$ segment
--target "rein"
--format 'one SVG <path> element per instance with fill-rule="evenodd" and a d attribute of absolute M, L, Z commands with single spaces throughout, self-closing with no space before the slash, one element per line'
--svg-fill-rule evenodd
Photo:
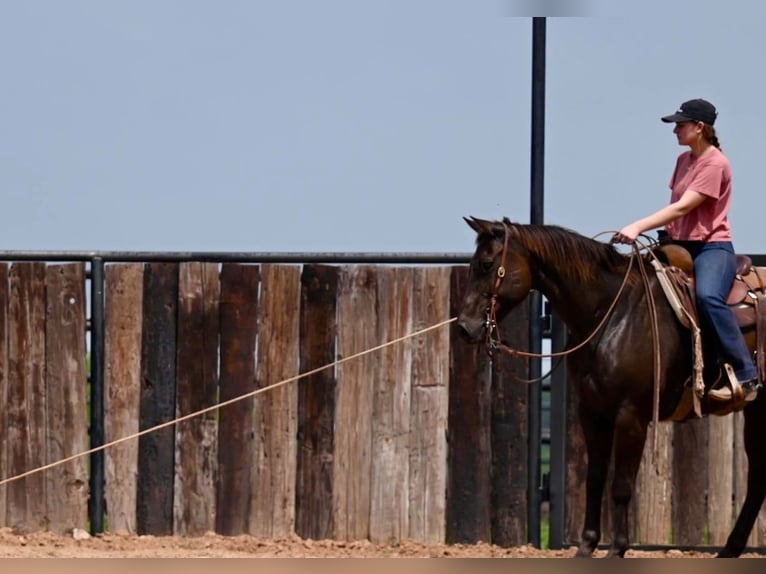
<path fill-rule="evenodd" d="M 647 299 L 651 323 L 653 347 L 653 389 L 652 422 L 653 454 L 656 471 L 657 467 L 659 407 L 661 375 L 661 353 L 659 341 L 659 328 L 656 304 L 650 287 L 649 280 L 637 243 L 632 244 L 633 252 L 629 259 L 627 268 L 618 292 L 599 323 L 587 338 L 574 347 L 561 352 L 545 353 L 533 353 L 512 348 L 502 343 L 496 317 L 497 301 L 501 285 L 506 274 L 505 265 L 511 227 L 503 221 L 504 232 L 503 249 L 501 253 L 501 262 L 498 269 L 485 320 L 486 346 L 491 362 L 495 364 L 497 350 L 515 357 L 546 358 L 563 357 L 579 350 L 589 343 L 601 330 L 612 313 L 624 290 L 631 272 L 634 261 L 637 259 Z M 542 380 L 558 367 L 560 360 L 544 376 L 533 379 L 515 379 L 527 384 L 535 383 Z M 653 252 L 649 246 L 641 244 L 641 248 L 645 248 L 654 256 Z"/>
<path fill-rule="evenodd" d="M 493 360 L 496 351 L 501 351 L 512 356 L 536 358 L 544 358 L 563 357 L 579 350 L 591 341 L 602 328 L 611 314 L 623 292 L 629 278 L 633 263 L 634 257 L 630 257 L 626 272 L 617 294 L 600 322 L 589 337 L 574 347 L 565 351 L 552 353 L 534 353 L 518 350 L 506 345 L 501 341 L 496 316 L 497 299 L 499 294 L 499 289 L 506 274 L 505 262 L 510 232 L 508 224 L 504 223 L 504 242 L 501 257 L 501 264 L 498 268 L 495 282 L 485 320 L 486 334 L 486 344 L 489 355 Z M 540 379 L 524 382 L 536 382 Z"/>

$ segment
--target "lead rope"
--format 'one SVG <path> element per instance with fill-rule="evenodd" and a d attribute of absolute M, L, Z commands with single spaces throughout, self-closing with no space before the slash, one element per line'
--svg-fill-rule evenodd
<path fill-rule="evenodd" d="M 336 361 L 247 393 L 238 396 L 217 404 L 154 426 L 124 437 L 112 441 L 43 466 L 0 480 L 0 486 L 49 469 L 87 455 L 98 452 L 119 444 L 145 435 L 235 403 L 242 400 L 265 392 L 320 372 L 327 369 L 362 356 L 369 354 L 408 339 L 442 327 L 456 321 L 458 317 L 453 317 L 430 326 L 371 348 L 337 360 Z"/>

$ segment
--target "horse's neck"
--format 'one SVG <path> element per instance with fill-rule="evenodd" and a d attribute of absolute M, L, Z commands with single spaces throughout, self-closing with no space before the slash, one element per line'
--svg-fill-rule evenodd
<path fill-rule="evenodd" d="M 535 279 L 534 287 L 542 293 L 550 303 L 554 311 L 573 332 L 589 332 L 598 324 L 614 299 L 619 289 L 619 281 L 613 281 L 609 278 L 601 277 L 585 283 L 570 281 L 561 278 L 554 268 L 543 268 L 534 273 Z"/>
<path fill-rule="evenodd" d="M 598 246 L 584 238 L 569 235 L 563 230 L 550 230 L 546 233 L 532 226 L 518 226 L 516 238 L 524 247 L 528 255 L 527 261 L 532 275 L 532 287 L 542 293 L 550 302 L 559 317 L 564 320 L 573 332 L 590 330 L 597 325 L 618 293 L 623 277 L 614 271 L 606 270 L 612 265 L 605 261 L 599 262 L 600 259 L 609 259 L 608 254 L 601 251 L 602 246 Z"/>

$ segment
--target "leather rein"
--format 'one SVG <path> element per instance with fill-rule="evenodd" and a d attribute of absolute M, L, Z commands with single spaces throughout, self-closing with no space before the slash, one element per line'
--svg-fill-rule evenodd
<path fill-rule="evenodd" d="M 485 327 L 486 337 L 485 344 L 490 360 L 494 365 L 497 351 L 516 357 L 544 358 L 563 357 L 577 351 L 589 343 L 601 330 L 612 313 L 624 290 L 631 272 L 634 260 L 638 260 L 644 287 L 646 291 L 652 327 L 654 391 L 653 400 L 653 450 L 657 461 L 657 427 L 659 415 L 660 370 L 661 364 L 658 321 L 656 306 L 650 287 L 647 273 L 636 242 L 633 246 L 633 253 L 629 260 L 625 274 L 617 294 L 599 323 L 588 337 L 577 345 L 564 351 L 549 353 L 533 353 L 512 348 L 502 343 L 496 317 L 497 301 L 501 285 L 506 274 L 506 258 L 511 230 L 509 225 L 503 221 L 504 233 L 503 247 L 489 304 L 486 312 Z M 549 375 L 558 366 L 559 362 L 544 375 L 534 379 L 516 379 L 527 384 L 539 382 Z"/>
<path fill-rule="evenodd" d="M 490 357 L 494 357 L 498 350 L 512 356 L 538 358 L 563 357 L 579 350 L 591 341 L 602 328 L 611 314 L 624 290 L 632 268 L 634 257 L 630 258 L 624 278 L 616 296 L 600 322 L 586 339 L 574 347 L 565 351 L 550 353 L 533 353 L 512 348 L 502 343 L 499 333 L 499 329 L 496 317 L 497 301 L 501 285 L 506 274 L 505 265 L 510 233 L 510 226 L 504 222 L 504 239 L 500 265 L 497 270 L 494 286 L 486 313 L 485 325 L 486 331 L 486 346 Z"/>

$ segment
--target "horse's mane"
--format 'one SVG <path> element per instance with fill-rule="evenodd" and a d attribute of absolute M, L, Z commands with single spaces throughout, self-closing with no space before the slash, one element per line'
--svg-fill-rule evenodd
<path fill-rule="evenodd" d="M 569 277 L 583 283 L 593 281 L 607 272 L 624 273 L 628 257 L 619 252 L 610 244 L 600 242 L 563 227 L 552 225 L 519 224 L 510 222 L 507 217 L 502 222 L 510 226 L 512 237 L 519 241 L 533 256 L 552 265 L 560 275 Z"/>

